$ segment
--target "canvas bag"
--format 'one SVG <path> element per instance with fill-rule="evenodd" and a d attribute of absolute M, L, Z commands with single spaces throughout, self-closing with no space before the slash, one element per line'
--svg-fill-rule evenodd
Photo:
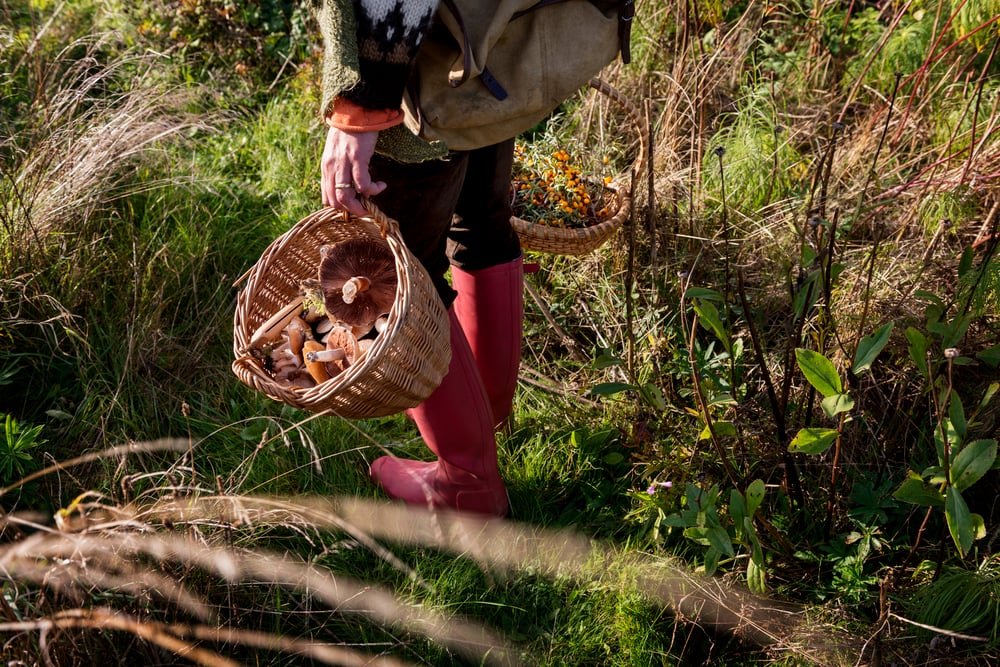
<path fill-rule="evenodd" d="M 403 101 L 407 128 L 428 141 L 443 141 L 450 150 L 471 150 L 509 139 L 537 124 L 621 53 L 624 62 L 628 62 L 628 37 L 634 1 L 610 0 L 442 0 L 435 23 L 421 47 Z"/>

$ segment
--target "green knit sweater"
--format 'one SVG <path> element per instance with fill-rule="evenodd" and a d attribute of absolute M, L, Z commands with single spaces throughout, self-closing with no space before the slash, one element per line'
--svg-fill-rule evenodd
<path fill-rule="evenodd" d="M 372 21 L 371 13 L 385 21 L 384 9 L 395 9 L 396 13 L 389 16 L 397 21 L 409 21 L 416 26 L 419 17 L 403 16 L 399 9 L 404 3 L 400 0 L 364 0 L 358 3 L 357 11 L 369 13 L 361 17 L 363 25 L 375 36 L 392 34 L 398 39 L 393 43 L 372 44 L 371 35 L 360 37 L 366 44 L 359 46 L 359 23 L 354 2 L 350 0 L 313 0 L 312 5 L 324 42 L 321 113 L 323 117 L 331 114 L 335 97 L 343 96 L 363 106 L 374 108 L 398 107 L 409 62 L 419 42 L 398 46 L 400 30 L 379 30 L 383 26 Z M 442 142 L 430 143 L 418 137 L 402 124 L 380 132 L 376 151 L 400 162 L 417 162 L 446 157 L 448 150 Z"/>

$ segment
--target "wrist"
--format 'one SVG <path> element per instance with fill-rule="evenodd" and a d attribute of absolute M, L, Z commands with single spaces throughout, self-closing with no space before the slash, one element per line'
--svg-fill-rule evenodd
<path fill-rule="evenodd" d="M 404 116 L 401 109 L 367 109 L 343 97 L 337 97 L 334 101 L 332 113 L 326 116 L 325 121 L 327 125 L 343 131 L 360 132 L 376 131 L 390 128 L 403 122 Z"/>

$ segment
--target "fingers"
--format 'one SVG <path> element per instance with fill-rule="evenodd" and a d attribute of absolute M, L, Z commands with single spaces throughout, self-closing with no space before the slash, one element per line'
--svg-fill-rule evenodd
<path fill-rule="evenodd" d="M 377 140 L 377 132 L 348 132 L 333 128 L 329 128 L 321 162 L 321 185 L 322 201 L 325 206 L 333 206 L 347 211 L 354 215 L 361 216 L 368 214 L 360 200 L 361 196 L 371 197 L 381 193 L 386 187 L 386 183 L 379 181 L 372 181 L 369 171 L 370 160 Z"/>

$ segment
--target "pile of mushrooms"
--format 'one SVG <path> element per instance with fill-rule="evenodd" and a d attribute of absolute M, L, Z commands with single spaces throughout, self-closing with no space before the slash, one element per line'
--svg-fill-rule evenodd
<path fill-rule="evenodd" d="M 300 293 L 259 327 L 251 338 L 249 349 L 276 381 L 294 387 L 309 388 L 335 377 L 363 358 L 387 324 L 389 311 L 394 301 L 397 282 L 394 256 L 385 244 L 374 239 L 357 238 L 321 247 L 317 278 L 304 281 L 300 286 Z"/>

